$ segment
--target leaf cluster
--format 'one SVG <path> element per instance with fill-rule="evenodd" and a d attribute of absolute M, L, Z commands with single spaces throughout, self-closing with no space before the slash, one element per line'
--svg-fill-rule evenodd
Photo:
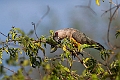
<path fill-rule="evenodd" d="M 34 68 L 39 68 L 41 67 L 44 72 L 44 74 L 39 73 L 43 76 L 41 78 L 44 80 L 78 80 L 91 79 L 93 80 L 102 79 L 104 80 L 108 78 L 113 79 L 119 79 L 120 65 L 120 61 L 118 60 L 117 59 L 111 62 L 108 61 L 113 53 L 111 50 L 107 50 L 101 51 L 98 53 L 96 54 L 100 54 L 103 61 L 101 62 L 93 57 L 93 56 L 83 50 L 92 46 L 85 44 L 78 47 L 75 46 L 72 41 L 71 41 L 67 38 L 63 39 L 62 41 L 58 43 L 59 42 L 54 41 L 53 37 L 54 33 L 54 31 L 50 30 L 50 36 L 42 36 L 37 40 L 31 38 L 24 33 L 24 31 L 23 31 L 18 28 L 12 27 L 12 28 L 8 34 L 6 41 L 2 42 L 2 46 L 0 49 L 0 55 L 1 65 L 0 72 L 1 70 L 1 75 L 4 75 L 3 80 L 6 79 L 12 79 L 17 80 L 21 78 L 21 80 L 25 80 L 24 79 L 29 77 L 30 76 L 25 76 L 21 73 L 25 71 L 24 67 L 31 66 Z M 5 51 L 9 56 L 9 59 L 6 60 L 7 64 L 14 66 L 21 66 L 21 68 L 16 72 L 13 71 L 8 68 L 4 67 L 4 66 L 2 63 L 2 56 Z M 46 52 L 45 51 L 46 45 L 50 45 L 51 47 L 51 52 L 50 54 L 54 52 L 55 53 L 58 48 L 61 48 L 63 51 L 64 52 L 59 55 L 55 56 L 52 58 L 46 56 Z M 79 74 L 77 74 L 77 70 L 73 71 L 71 67 L 72 67 L 74 62 L 78 62 L 78 64 L 82 64 L 85 68 L 81 75 Z M 13 72 L 13 75 L 9 76 L 6 73 L 4 69 L 6 69 Z M 28 59 L 19 56 L 23 54 L 25 54 L 28 58 Z M 63 62 L 68 62 L 68 64 L 67 66 L 63 65 Z M 38 54 L 42 54 L 39 51 L 42 51 L 43 58 Z M 26 73 L 30 74 L 31 70 L 31 69 Z M 83 55 L 85 54 L 89 55 L 86 57 Z M 77 58 L 78 60 L 74 59 Z"/>

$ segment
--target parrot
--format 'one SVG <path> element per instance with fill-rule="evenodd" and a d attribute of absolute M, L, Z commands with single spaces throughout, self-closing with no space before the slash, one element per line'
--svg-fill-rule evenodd
<path fill-rule="evenodd" d="M 80 31 L 76 29 L 72 28 L 66 28 L 62 29 L 55 31 L 53 38 L 56 42 L 59 42 L 65 38 L 68 38 L 69 40 L 74 42 L 77 46 L 77 47 L 82 45 L 85 44 L 90 45 L 90 48 L 94 48 L 100 51 L 103 50 L 105 50 L 104 46 L 103 46 L 99 43 L 93 40 L 86 35 Z"/>

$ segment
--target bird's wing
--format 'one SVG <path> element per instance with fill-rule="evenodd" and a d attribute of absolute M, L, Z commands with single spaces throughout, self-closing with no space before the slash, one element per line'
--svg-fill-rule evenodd
<path fill-rule="evenodd" d="M 73 33 L 72 36 L 72 37 L 74 40 L 75 41 L 81 44 L 85 44 L 92 45 L 91 47 L 93 47 L 99 50 L 101 50 L 106 49 L 99 43 L 98 43 L 91 39 L 83 33 L 79 32 L 81 31 L 77 31 Z M 97 46 L 94 46 L 95 45 Z"/>
<path fill-rule="evenodd" d="M 83 44 L 90 44 L 88 45 L 96 44 L 96 42 L 91 39 L 85 35 L 86 34 L 79 32 L 81 31 L 77 31 L 72 34 L 72 38 L 76 40 L 78 43 Z"/>

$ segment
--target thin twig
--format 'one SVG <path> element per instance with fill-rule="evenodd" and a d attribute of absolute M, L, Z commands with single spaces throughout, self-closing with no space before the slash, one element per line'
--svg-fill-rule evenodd
<path fill-rule="evenodd" d="M 109 36 L 111 24 L 113 18 L 116 12 L 120 6 L 117 6 L 115 10 L 111 16 L 111 10 L 110 13 L 110 20 L 108 25 L 107 38 L 108 45 L 113 49 L 113 47 L 111 43 L 110 42 Z"/>
<path fill-rule="evenodd" d="M 108 26 L 107 37 L 107 41 L 110 48 L 114 49 L 113 45 L 110 43 L 110 38 L 108 37 L 110 37 L 109 33 L 110 35 L 110 30 L 112 21 L 115 14 L 119 8 L 120 6 L 120 4 L 116 6 L 112 7 L 112 0 L 110 3 L 110 9 L 105 11 L 102 15 L 105 13 L 108 13 L 106 12 L 110 11 L 110 18 Z M 110 56 L 109 60 L 106 61 L 106 67 L 110 75 L 111 73 L 111 72 L 108 66 L 109 64 L 109 62 L 108 62 L 111 58 Z M 116 8 L 114 12 L 112 14 L 112 9 L 113 9 Z M 113 57 L 113 56 L 112 55 L 112 57 Z"/>
<path fill-rule="evenodd" d="M 95 11 L 91 8 L 91 0 L 89 0 L 89 2 L 87 6 L 80 5 L 74 6 L 77 7 L 88 8 L 93 14 L 97 15 Z"/>
<path fill-rule="evenodd" d="M 39 68 L 38 67 L 38 72 L 41 80 L 42 80 L 42 75 Z"/>
<path fill-rule="evenodd" d="M 112 20 L 112 15 L 111 17 L 112 11 L 110 10 L 110 19 L 108 27 L 107 36 L 108 45 L 111 47 L 113 46 L 110 44 L 109 36 L 110 28 Z M 110 8 L 111 10 L 112 5 L 110 2 Z"/>
<path fill-rule="evenodd" d="M 32 22 L 32 24 L 34 28 L 35 34 L 37 38 L 38 40 L 39 38 L 37 35 L 36 31 L 36 27 L 35 23 Z"/>
<path fill-rule="evenodd" d="M 1 32 L 0 33 L 1 34 L 6 37 L 8 37 L 6 35 Z"/>
<path fill-rule="evenodd" d="M 49 13 L 50 9 L 49 5 L 48 7 L 47 5 L 47 11 L 40 19 L 36 25 L 36 27 L 39 25 L 42 20 L 42 18 L 43 20 L 45 16 Z"/>
<path fill-rule="evenodd" d="M 111 9 L 109 9 L 105 11 L 104 12 L 101 16 L 101 17 L 106 13 L 119 6 L 120 6 L 120 4 L 119 4 L 115 6 L 110 8 Z M 110 3 L 110 5 L 111 5 L 111 4 Z"/>
<path fill-rule="evenodd" d="M 33 28 L 34 26 L 34 31 L 37 38 L 39 39 L 36 32 L 36 29 L 40 23 L 49 12 L 50 10 L 50 8 L 51 7 L 47 6 L 47 11 L 40 19 L 36 25 L 34 25 L 36 24 L 32 22 Z"/>
<path fill-rule="evenodd" d="M 22 73 L 25 73 L 26 77 L 25 76 L 26 79 L 24 80 L 28 79 L 26 80 L 32 80 L 30 76 L 25 70 L 25 68 L 21 65 L 20 64 L 21 70 L 22 68 L 24 72 Z"/>
<path fill-rule="evenodd" d="M 4 66 L 2 67 L 4 68 L 15 74 L 16 72 Z"/>

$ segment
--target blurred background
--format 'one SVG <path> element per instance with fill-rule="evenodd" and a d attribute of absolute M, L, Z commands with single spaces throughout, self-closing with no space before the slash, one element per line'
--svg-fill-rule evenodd
<path fill-rule="evenodd" d="M 98 6 L 95 4 L 95 0 L 1 0 L 0 3 L 0 32 L 4 33 L 6 36 L 7 34 L 11 28 L 13 26 L 17 27 L 21 29 L 27 33 L 31 30 L 33 30 L 33 25 L 30 23 L 33 22 L 37 24 L 38 22 L 41 18 L 47 11 L 47 6 L 51 7 L 49 12 L 39 24 L 36 30 L 37 33 L 40 38 L 41 35 L 45 35 L 49 36 L 49 30 L 56 30 L 70 27 L 75 28 L 86 34 L 88 36 L 94 40 L 102 44 L 105 48 L 109 49 L 106 44 L 106 40 L 109 18 L 109 13 L 107 13 L 102 16 L 101 16 L 104 12 L 104 11 L 109 9 L 109 2 L 105 0 L 105 2 L 102 2 L 101 0 L 101 4 L 102 5 Z M 110 33 L 110 37 L 112 44 L 118 44 L 119 41 L 116 40 L 114 34 L 115 36 L 115 32 L 118 28 L 120 23 L 119 22 L 119 15 L 118 13 L 117 19 L 112 24 L 111 32 Z M 73 69 L 77 69 L 78 70 L 77 73 L 81 74 L 84 68 L 81 64 L 75 63 L 75 66 L 74 64 Z M 50 52 L 49 45 L 47 48 L 47 52 L 46 54 L 51 57 L 52 57 L 55 55 L 62 53 L 62 50 L 59 50 L 54 53 L 51 54 Z M 14 71 L 18 71 L 16 70 L 20 67 L 15 67 L 7 65 L 5 62 L 5 60 L 3 60 L 3 62 L 4 66 L 8 67 Z M 2 35 L 0 35 L 0 40 L 2 41 L 6 39 L 7 38 Z M 34 69 L 35 72 L 34 75 L 30 75 L 34 78 L 34 77 L 38 77 L 39 78 L 36 72 L 36 71 L 38 70 Z M 93 54 L 97 51 L 95 50 L 91 54 L 98 58 L 99 54 Z M 3 55 L 3 58 L 7 58 L 10 56 L 5 53 L 5 55 Z M 12 73 L 9 71 L 6 72 L 10 75 Z M 83 7 L 79 7 L 81 6 L 87 6 L 91 8 Z M 36 36 L 34 34 L 32 37 L 36 38 Z M 41 55 L 42 56 L 43 56 L 42 52 Z M 91 5 L 89 3 L 90 1 Z M 88 50 L 89 52 L 91 51 L 89 50 Z"/>

